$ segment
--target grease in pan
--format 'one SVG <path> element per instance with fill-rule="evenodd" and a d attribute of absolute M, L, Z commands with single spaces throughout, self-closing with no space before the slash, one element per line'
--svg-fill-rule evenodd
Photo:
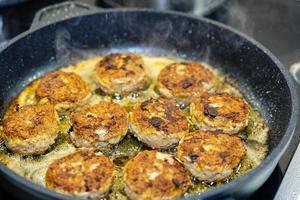
<path fill-rule="evenodd" d="M 207 191 L 219 185 L 224 184 L 246 173 L 260 164 L 266 155 L 268 148 L 267 140 L 268 134 L 268 128 L 262 116 L 243 97 L 236 86 L 227 81 L 224 76 L 206 63 L 198 63 L 171 58 L 124 53 L 111 55 L 105 59 L 100 56 L 95 56 L 71 65 L 60 68 L 56 74 L 74 74 L 81 79 L 74 84 L 80 84 L 84 89 L 79 93 L 80 99 L 72 98 L 67 106 L 55 106 L 59 115 L 59 130 L 54 144 L 50 144 L 48 150 L 32 152 L 25 156 L 13 152 L 5 144 L 5 131 L 1 126 L 1 137 L 4 142 L 1 146 L 0 159 L 6 166 L 33 182 L 46 186 L 45 177 L 49 166 L 61 159 L 77 151 L 80 146 L 91 147 L 91 151 L 101 152 L 114 162 L 115 166 L 109 192 L 105 191 L 99 195 L 92 195 L 95 188 L 85 190 L 86 194 L 84 197 L 96 198 L 104 194 L 110 199 L 127 199 L 128 195 L 136 199 L 136 191 L 133 195 L 125 192 L 126 182 L 123 175 L 125 166 L 128 161 L 133 162 L 137 155 L 152 148 L 162 153 L 160 159 L 168 161 L 168 155 L 172 156 L 183 169 L 185 161 L 177 149 L 177 144 L 181 148 L 184 142 L 183 137 L 199 129 L 214 131 L 205 145 L 200 142 L 195 142 L 197 153 L 185 152 L 189 157 L 189 162 L 196 162 L 199 157 L 209 151 L 215 156 L 217 164 L 230 163 L 230 167 L 224 171 L 214 171 L 212 176 L 202 171 L 201 177 L 189 172 L 189 167 L 185 164 L 185 168 L 190 183 L 185 185 L 183 192 L 177 193 L 174 197 L 180 195 L 186 196 Z M 30 105 L 34 106 L 53 103 L 53 99 L 41 94 L 37 89 L 44 78 L 35 81 L 25 88 L 11 104 L 4 116 L 15 115 L 16 110 Z M 147 123 L 135 133 L 130 132 L 137 130 L 127 120 L 127 114 L 132 116 L 136 108 L 143 109 L 144 119 Z M 240 145 L 240 155 L 231 154 L 229 149 L 219 148 L 222 143 L 215 134 L 219 134 L 223 137 Z M 66 86 L 68 81 L 59 80 L 57 75 L 55 85 L 49 88 L 69 88 L 63 91 L 65 95 L 76 93 L 79 86 L 73 87 Z M 102 140 L 107 132 L 99 131 L 115 127 L 117 122 L 122 122 L 120 130 L 116 132 L 116 139 Z M 205 99 L 216 94 L 223 94 L 220 96 L 236 100 L 240 104 L 235 107 L 236 102 L 232 100 L 234 106 L 226 108 L 227 102 L 214 99 L 209 102 Z M 108 115 L 97 116 L 106 109 L 95 112 L 86 108 L 97 108 L 100 102 L 106 105 L 116 105 L 119 109 L 107 109 Z M 79 146 L 71 136 L 79 130 L 79 125 L 81 133 L 98 133 L 82 139 Z M 190 66 L 197 67 L 197 74 L 204 75 L 200 80 L 198 76 L 185 72 L 185 68 Z M 149 110 L 145 102 L 158 101 L 169 102 L 160 106 L 154 106 Z M 170 127 L 175 130 L 179 120 L 181 131 L 173 138 L 168 133 Z M 115 77 L 117 84 L 111 78 L 108 86 L 99 81 L 100 76 Z M 154 171 L 150 175 L 148 183 L 155 180 L 159 173 Z M 168 74 L 174 76 L 174 72 L 179 82 L 172 83 L 172 78 L 167 78 Z M 170 73 L 164 73 L 169 70 L 165 66 L 178 66 Z M 168 184 L 173 187 L 178 187 L 178 180 Z M 166 83 L 165 78 L 169 81 L 164 87 L 169 89 L 167 94 L 162 84 Z M 158 139 L 167 145 L 162 146 L 154 139 Z M 149 132 L 157 138 L 152 139 L 145 132 Z M 138 78 L 135 70 L 131 71 L 136 68 L 140 70 Z M 80 124 L 75 119 L 79 112 Z M 136 164 L 137 168 L 147 166 Z M 205 128 L 203 124 L 203 117 L 206 121 Z M 100 66 L 101 76 L 97 72 Z M 196 114 L 202 112 L 202 118 Z M 242 109 L 236 111 L 228 108 Z M 123 87 L 112 87 L 118 84 Z M 127 84 L 131 87 L 125 87 L 123 83 Z M 48 85 L 43 84 L 44 90 Z M 228 119 L 231 124 L 227 127 Z M 237 123 L 236 119 L 243 119 Z M 77 163 L 81 168 L 83 164 Z M 74 193 L 70 195 L 78 195 Z"/>

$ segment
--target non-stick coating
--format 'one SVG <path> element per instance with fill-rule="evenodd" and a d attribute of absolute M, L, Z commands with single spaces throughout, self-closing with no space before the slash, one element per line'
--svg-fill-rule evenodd
<path fill-rule="evenodd" d="M 89 52 L 97 52 L 103 54 L 113 51 L 130 51 L 155 55 L 164 55 L 196 60 L 203 60 L 216 67 L 234 80 L 245 96 L 257 109 L 261 110 L 271 129 L 269 141 L 271 153 L 262 166 L 252 172 L 252 176 L 257 176 L 264 173 L 269 174 L 269 172 L 263 172 L 267 167 L 271 168 L 275 166 L 292 135 L 295 126 L 296 118 L 297 106 L 293 86 L 286 72 L 274 56 L 254 41 L 250 41 L 229 29 L 204 19 L 199 19 L 169 12 L 139 11 L 121 11 L 107 11 L 70 19 L 24 34 L 9 44 L 7 48 L 0 53 L 0 84 L 1 114 L 13 98 L 31 81 L 44 73 L 61 65 L 87 56 Z M 249 175 L 240 180 L 240 184 L 246 184 L 246 179 L 256 178 Z M 228 187 L 237 187 L 237 182 L 233 181 Z M 281 140 L 280 148 L 277 146 Z"/>

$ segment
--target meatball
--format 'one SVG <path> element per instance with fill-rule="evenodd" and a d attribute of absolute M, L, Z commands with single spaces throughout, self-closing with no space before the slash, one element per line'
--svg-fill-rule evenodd
<path fill-rule="evenodd" d="M 241 160 L 245 154 L 245 149 L 242 142 L 240 138 L 222 133 L 218 133 L 205 131 L 197 131 L 187 134 L 180 142 L 177 151 L 177 156 L 183 163 L 188 170 L 196 177 L 201 181 L 217 181 L 222 180 L 227 177 L 234 172 L 234 170 L 239 164 Z"/>
<path fill-rule="evenodd" d="M 149 151 L 142 151 L 135 157 L 126 163 L 124 170 L 125 191 L 130 199 L 151 199 L 155 200 L 166 199 L 172 199 L 180 196 L 184 194 L 187 190 L 190 184 L 190 180 L 186 171 L 182 164 L 176 160 L 173 156 L 153 150 Z"/>
<path fill-rule="evenodd" d="M 214 131 L 219 130 L 226 133 L 231 134 L 237 133 L 248 125 L 249 107 L 245 100 L 240 97 L 236 96 L 226 93 L 215 93 L 213 94 L 208 94 L 195 98 L 191 104 L 190 111 L 193 123 L 201 130 L 207 130 Z"/>
<path fill-rule="evenodd" d="M 96 154 L 92 151 L 87 149 L 81 149 L 76 152 L 56 160 L 50 164 L 47 170 L 45 179 L 45 183 L 47 187 L 56 191 L 66 194 L 74 196 L 79 196 L 89 198 L 101 198 L 107 194 L 112 184 L 113 179 L 114 165 L 112 161 L 108 158 L 102 155 Z"/>
<path fill-rule="evenodd" d="M 115 103 L 101 102 L 95 105 L 87 105 L 76 111 L 71 115 L 71 123 L 73 126 L 73 132 L 71 132 L 71 138 L 74 144 L 78 147 L 93 147 L 102 150 L 104 150 L 112 145 L 117 143 L 126 135 L 128 128 L 128 118 L 127 113 L 125 109 L 119 105 Z"/>
<path fill-rule="evenodd" d="M 211 89 L 215 84 L 216 80 L 214 74 L 209 70 L 200 64 L 196 63 L 188 62 L 183 62 L 179 63 L 175 63 L 168 65 L 162 69 L 158 77 L 157 85 L 157 89 L 161 95 L 167 98 L 171 98 L 183 103 L 189 103 L 194 95 L 200 94 Z"/>
<path fill-rule="evenodd" d="M 189 128 L 188 122 L 184 114 L 176 105 L 174 101 L 160 98 L 161 99 L 153 99 L 147 100 L 135 106 L 130 116 L 131 120 L 130 128 L 134 135 L 141 141 L 152 148 L 162 149 L 166 149 L 171 147 L 177 144 L 184 134 L 188 132 Z"/>
<path fill-rule="evenodd" d="M 146 86 L 148 82 L 144 68 L 144 62 L 141 56 L 133 53 L 115 53 L 107 56 L 102 59 L 96 66 L 94 70 L 94 78 L 97 82 L 103 91 L 108 94 L 119 94 L 123 95 L 132 92 L 140 90 Z"/>
<path fill-rule="evenodd" d="M 55 72 L 50 73 L 41 78 L 36 89 L 35 94 L 38 99 L 46 98 L 50 100 L 50 102 L 54 104 L 56 109 L 61 110 L 67 109 L 71 109 L 75 107 L 85 101 L 91 94 L 91 90 L 88 84 L 84 82 L 80 76 L 72 72 L 55 71 Z"/>
<path fill-rule="evenodd" d="M 55 139 L 57 138 L 59 129 L 59 121 L 58 116 L 55 110 L 53 105 L 49 104 L 41 104 L 39 105 L 26 105 L 22 107 L 15 109 L 17 110 L 4 117 L 3 127 L 4 131 L 4 139 L 6 147 L 15 153 L 22 155 L 26 155 L 41 154 L 45 152 L 51 145 L 55 143 Z"/>

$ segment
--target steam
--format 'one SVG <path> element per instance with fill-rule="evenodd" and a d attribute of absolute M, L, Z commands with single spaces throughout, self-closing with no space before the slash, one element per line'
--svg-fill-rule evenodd
<path fill-rule="evenodd" d="M 117 47 L 113 47 L 109 50 L 104 50 L 106 53 L 118 51 L 132 51 L 140 53 L 153 54 L 153 53 L 166 54 L 178 55 L 182 49 L 190 48 L 194 46 L 198 48 L 199 46 L 204 45 L 196 41 L 189 40 L 189 34 L 194 34 L 195 31 L 199 31 L 206 36 L 208 40 L 215 40 L 215 35 L 211 34 L 211 30 L 199 29 L 193 29 L 188 21 L 184 21 L 175 27 L 174 26 L 173 20 L 160 20 L 152 27 L 142 32 L 145 39 L 141 43 L 145 46 L 131 47 L 123 46 Z M 91 50 L 84 49 L 79 45 L 74 44 L 74 42 L 70 33 L 67 29 L 61 27 L 56 32 L 56 39 L 55 43 L 56 51 L 56 60 L 63 63 L 71 62 L 86 58 L 91 55 Z M 247 13 L 248 11 L 237 2 L 230 2 L 231 4 L 230 9 L 228 13 L 230 18 L 230 25 L 249 35 L 253 35 L 254 25 L 253 21 L 250 20 Z M 120 18 L 125 22 L 121 24 L 126 24 L 127 28 L 125 28 L 124 36 L 137 34 L 136 29 L 137 24 L 134 23 L 136 19 L 131 20 L 129 15 L 124 12 L 124 17 Z M 208 62 L 210 61 L 211 50 L 209 46 L 202 46 L 201 51 L 194 57 L 198 57 L 200 56 L 203 61 Z M 239 40 L 228 38 L 227 39 L 233 42 L 233 45 L 238 48 L 245 43 L 243 40 Z M 235 37 L 231 33 L 221 37 Z M 99 46 L 98 50 L 103 52 L 103 47 Z M 111 20 L 108 16 L 105 20 Z M 157 50 L 158 46 L 162 50 Z M 154 47 L 155 51 L 150 50 Z M 180 55 L 181 57 L 185 57 L 185 55 Z M 95 54 L 94 50 L 93 54 Z"/>
<path fill-rule="evenodd" d="M 209 63 L 210 59 L 211 52 L 211 48 L 208 46 L 204 49 L 206 49 L 203 56 L 202 57 L 202 61 L 208 63 Z"/>
<path fill-rule="evenodd" d="M 171 21 L 167 20 L 165 21 L 163 21 L 156 23 L 153 29 L 155 30 L 153 36 L 155 36 L 149 39 L 158 42 L 165 41 L 169 36 L 170 34 L 173 30 L 173 26 Z"/>
<path fill-rule="evenodd" d="M 70 57 L 70 53 L 68 49 L 70 48 L 70 45 L 69 45 L 71 37 L 70 33 L 65 29 L 63 28 L 61 28 L 56 31 L 55 51 L 56 49 L 56 59 L 61 61 L 61 60 L 65 61 L 66 60 Z"/>
<path fill-rule="evenodd" d="M 71 35 L 69 31 L 67 29 L 63 28 L 59 28 L 56 32 L 55 48 L 56 54 L 56 60 L 61 63 L 67 63 L 80 60 L 81 59 L 87 58 L 91 53 L 88 49 L 84 49 L 76 47 L 72 41 Z"/>
<path fill-rule="evenodd" d="M 230 21 L 229 19 L 230 24 L 229 25 L 234 27 L 249 36 L 253 36 L 255 26 L 253 21 L 248 17 L 248 12 L 249 12 L 246 8 L 242 6 L 237 2 L 231 2 L 231 6 L 229 6 L 229 12 L 228 10 Z"/>

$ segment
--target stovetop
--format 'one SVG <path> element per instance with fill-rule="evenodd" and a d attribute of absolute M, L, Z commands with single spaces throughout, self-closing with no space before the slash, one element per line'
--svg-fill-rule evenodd
<path fill-rule="evenodd" d="M 300 42 L 300 1 L 264 0 L 241 1 L 237 0 L 231 0 L 224 3 L 219 7 L 213 11 L 204 16 L 219 21 L 235 28 L 254 38 L 268 48 L 277 56 L 286 67 L 300 60 L 300 50 L 299 46 Z M 54 3 L 63 2 L 60 0 L 45 0 L 33 1 L 27 0 L 20 4 L 13 5 L 8 7 L 0 7 L 0 44 L 7 41 L 13 37 L 29 28 L 34 15 L 38 9 Z M 266 182 L 250 199 L 273 199 L 282 180 L 283 176 L 300 140 L 300 123 L 298 122 L 295 135 L 290 145 L 277 166 L 271 176 Z M 109 6 L 100 0 L 80 0 L 80 2 L 88 3 L 103 7 Z M 13 200 L 14 198 L 8 193 L 0 188 L 0 200 Z M 299 84 L 296 89 L 300 89 Z"/>

